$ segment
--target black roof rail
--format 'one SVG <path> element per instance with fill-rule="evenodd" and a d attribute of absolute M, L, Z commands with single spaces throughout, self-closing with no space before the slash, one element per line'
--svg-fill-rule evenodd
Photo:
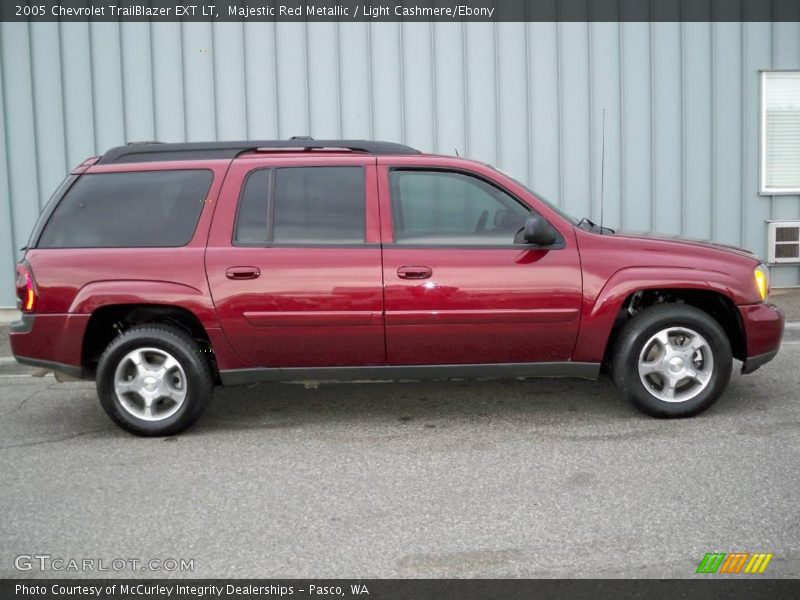
<path fill-rule="evenodd" d="M 245 152 L 262 149 L 285 150 L 341 149 L 376 155 L 393 155 L 420 154 L 418 150 L 405 145 L 389 142 L 361 140 L 330 140 L 293 139 L 281 140 L 171 143 L 148 142 L 130 144 L 109 149 L 100 159 L 97 164 L 111 164 L 141 162 L 185 160 L 220 159 L 233 158 Z"/>

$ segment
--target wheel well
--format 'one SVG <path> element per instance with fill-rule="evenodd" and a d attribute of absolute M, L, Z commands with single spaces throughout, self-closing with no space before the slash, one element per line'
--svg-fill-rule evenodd
<path fill-rule="evenodd" d="M 93 374 L 104 350 L 114 338 L 133 326 L 149 323 L 159 323 L 171 325 L 182 329 L 194 339 L 210 362 L 215 378 L 218 378 L 218 372 L 209 337 L 202 324 L 195 314 L 184 308 L 160 305 L 112 305 L 99 308 L 90 317 L 84 336 L 82 348 L 82 363 L 86 371 Z"/>
<path fill-rule="evenodd" d="M 614 345 L 616 338 L 628 320 L 637 313 L 653 305 L 669 303 L 682 303 L 696 307 L 712 316 L 724 330 L 730 342 L 734 358 L 742 360 L 746 357 L 746 343 L 744 329 L 739 313 L 732 301 L 723 294 L 705 290 L 683 289 L 655 289 L 637 291 L 631 294 L 625 299 L 615 320 L 606 348 L 604 363 L 608 363 L 609 353 Z"/>

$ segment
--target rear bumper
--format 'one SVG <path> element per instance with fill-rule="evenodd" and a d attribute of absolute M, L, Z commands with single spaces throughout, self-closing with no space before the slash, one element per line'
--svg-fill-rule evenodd
<path fill-rule="evenodd" d="M 742 373 L 751 373 L 773 359 L 779 351 L 784 329 L 784 318 L 782 312 L 776 306 L 766 303 L 746 305 L 738 307 L 744 328 L 746 344 L 746 357 L 743 362 Z"/>
<path fill-rule="evenodd" d="M 46 370 L 62 373 L 74 378 L 81 379 L 87 379 L 87 376 L 82 367 L 70 365 L 38 359 L 15 355 L 15 359 L 19 364 L 48 369 Z"/>
<path fill-rule="evenodd" d="M 84 334 L 90 315 L 60 314 L 26 315 L 9 325 L 9 339 L 13 355 L 19 363 L 28 365 L 41 367 L 65 373 L 75 377 L 83 377 L 81 354 Z"/>

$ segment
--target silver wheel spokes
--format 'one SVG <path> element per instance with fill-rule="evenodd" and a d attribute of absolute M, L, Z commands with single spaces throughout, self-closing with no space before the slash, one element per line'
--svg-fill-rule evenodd
<path fill-rule="evenodd" d="M 638 365 L 639 376 L 646 389 L 655 397 L 666 402 L 685 402 L 695 397 L 707 387 L 713 374 L 713 355 L 709 344 L 701 335 L 694 331 L 683 327 L 672 327 L 660 331 L 651 337 L 644 346 L 640 354 Z"/>
<path fill-rule="evenodd" d="M 186 399 L 187 386 L 185 373 L 179 362 L 168 352 L 155 348 L 140 348 L 130 352 L 121 360 L 116 369 L 114 381 L 116 395 L 122 407 L 129 413 L 137 418 L 149 421 L 157 421 L 165 419 L 176 413 Z"/>

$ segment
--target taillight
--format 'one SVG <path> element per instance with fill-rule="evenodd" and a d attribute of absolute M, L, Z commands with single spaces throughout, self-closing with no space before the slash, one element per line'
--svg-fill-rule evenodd
<path fill-rule="evenodd" d="M 17 264 L 17 270 L 16 289 L 18 301 L 18 306 L 21 311 L 25 313 L 33 312 L 36 306 L 37 300 L 36 288 L 32 273 L 29 267 L 25 264 Z"/>

